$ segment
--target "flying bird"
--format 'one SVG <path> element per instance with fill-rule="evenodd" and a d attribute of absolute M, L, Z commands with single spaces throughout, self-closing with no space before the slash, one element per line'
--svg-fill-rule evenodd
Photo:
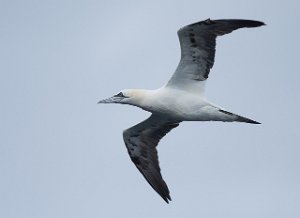
<path fill-rule="evenodd" d="M 126 89 L 111 97 L 100 101 L 97 103 L 113 103 L 134 105 L 152 113 L 150 117 L 134 126 L 123 131 L 123 137 L 129 155 L 133 163 L 156 192 L 168 203 L 171 199 L 168 187 L 162 177 L 156 148 L 161 138 L 173 129 L 177 127 L 182 121 L 208 121 L 241 122 L 255 124 L 261 124 L 253 120 L 228 111 L 208 101 L 205 97 L 205 84 L 214 63 L 215 55 L 216 40 L 217 36 L 225 35 L 237 29 L 246 27 L 249 28 L 265 25 L 263 22 L 251 20 L 232 19 L 214 20 L 208 19 L 203 21 L 191 24 L 179 29 L 177 33 L 179 38 L 181 50 L 181 58 L 176 70 L 168 82 L 163 87 L 154 90 L 134 89 Z"/>

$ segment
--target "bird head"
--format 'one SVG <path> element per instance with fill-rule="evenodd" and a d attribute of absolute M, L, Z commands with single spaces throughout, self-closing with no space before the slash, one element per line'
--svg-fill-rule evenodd
<path fill-rule="evenodd" d="M 142 94 L 142 91 L 140 90 L 128 89 L 120 91 L 118 94 L 117 94 L 113 96 L 106 99 L 101 100 L 97 103 L 113 103 L 126 104 L 130 104 L 135 105 L 138 101 L 140 98 Z"/>

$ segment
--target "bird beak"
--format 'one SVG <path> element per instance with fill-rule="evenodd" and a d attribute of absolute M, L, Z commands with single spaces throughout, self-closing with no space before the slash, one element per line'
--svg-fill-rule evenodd
<path fill-rule="evenodd" d="M 98 104 L 101 103 L 119 103 L 123 98 L 112 96 L 114 97 L 112 97 L 105 99 L 99 101 Z"/>

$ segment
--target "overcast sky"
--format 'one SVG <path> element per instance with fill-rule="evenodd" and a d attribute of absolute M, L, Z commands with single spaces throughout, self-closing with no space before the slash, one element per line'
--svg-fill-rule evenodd
<path fill-rule="evenodd" d="M 299 37 L 300 2 L 296 0 L 210 1 L 191 0 L 179 1 L 81 1 L 29 1 L 0 0 L 0 190 L 0 218 L 77 218 L 152 217 L 259 218 L 300 217 L 300 144 L 299 135 L 300 87 Z M 262 126 L 239 123 L 203 122 L 185 122 L 167 135 L 158 146 L 162 174 L 170 189 L 172 200 L 168 205 L 151 188 L 130 160 L 122 139 L 122 131 L 148 117 L 149 113 L 135 107 L 115 105 L 97 105 L 97 101 L 117 93 L 123 88 L 139 88 L 154 89 L 164 85 L 174 71 L 180 58 L 180 50 L 176 32 L 181 26 L 209 18 L 213 19 L 230 18 L 240 18 L 264 21 L 268 26 L 239 30 L 217 39 L 216 61 L 207 84 L 207 98 L 228 110 L 261 122 Z"/>

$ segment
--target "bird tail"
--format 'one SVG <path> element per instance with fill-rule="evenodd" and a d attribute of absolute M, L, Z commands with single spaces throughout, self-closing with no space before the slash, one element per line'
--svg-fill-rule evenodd
<path fill-rule="evenodd" d="M 236 115 L 237 116 L 237 120 L 235 121 L 240 122 L 242 122 L 254 124 L 261 124 L 261 123 L 248 118 L 242 116 Z"/>
<path fill-rule="evenodd" d="M 234 121 L 238 122 L 242 122 L 254 124 L 261 124 L 261 123 L 245 117 L 229 112 L 221 109 L 219 111 L 223 113 L 228 115 L 233 116 L 235 117 Z"/>

